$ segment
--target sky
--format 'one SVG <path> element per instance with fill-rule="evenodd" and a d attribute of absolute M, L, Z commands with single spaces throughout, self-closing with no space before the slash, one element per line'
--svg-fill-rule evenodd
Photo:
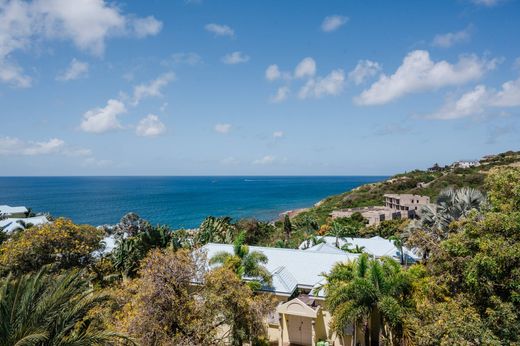
<path fill-rule="evenodd" d="M 520 149 L 520 0 L 350 1 L 208 0 L 117 1 L 99 0 L 0 0 L 0 176 L 80 175 L 386 175 L 461 160 L 479 159 L 482 155 Z"/>

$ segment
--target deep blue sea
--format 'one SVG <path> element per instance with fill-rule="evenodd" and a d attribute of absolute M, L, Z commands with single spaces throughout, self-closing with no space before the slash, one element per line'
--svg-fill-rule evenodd
<path fill-rule="evenodd" d="M 127 212 L 135 212 L 154 224 L 167 224 L 175 228 L 196 228 L 207 215 L 221 216 L 228 215 L 234 218 L 254 217 L 265 221 L 274 219 L 283 211 L 311 206 L 327 196 L 347 191 L 360 185 L 385 179 L 387 177 L 363 176 L 323 177 L 234 177 L 0 177 L 0 204 L 28 206 L 35 212 L 48 212 L 52 215 L 70 218 L 77 223 L 86 223 L 94 225 L 115 224 Z"/>

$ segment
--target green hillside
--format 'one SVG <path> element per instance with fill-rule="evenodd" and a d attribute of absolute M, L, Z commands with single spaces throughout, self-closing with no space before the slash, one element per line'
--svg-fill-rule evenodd
<path fill-rule="evenodd" d="M 351 191 L 328 197 L 309 210 L 294 216 L 296 220 L 310 216 L 316 219 L 319 224 L 324 224 L 332 211 L 347 208 L 382 205 L 384 200 L 383 195 L 387 193 L 395 193 L 404 194 L 408 193 L 425 195 L 434 200 L 440 191 L 448 187 L 461 187 L 465 186 L 483 189 L 484 177 L 491 168 L 499 166 L 514 165 L 520 166 L 520 152 L 509 151 L 491 157 L 487 157 L 480 160 L 480 165 L 476 167 L 465 168 L 443 167 L 435 166 L 435 169 L 425 171 L 417 170 L 396 175 L 382 182 L 363 185 Z"/>

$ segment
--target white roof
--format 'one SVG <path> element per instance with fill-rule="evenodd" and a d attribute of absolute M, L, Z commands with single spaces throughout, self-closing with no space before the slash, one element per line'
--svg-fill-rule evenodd
<path fill-rule="evenodd" d="M 400 251 L 394 244 L 392 240 L 385 239 L 379 236 L 375 236 L 370 238 L 349 238 L 339 239 L 338 242 L 341 249 L 347 242 L 351 248 L 358 246 L 364 248 L 362 251 L 377 258 L 388 256 L 396 259 L 400 259 Z M 321 244 L 316 245 L 306 250 L 307 251 L 314 249 L 313 251 L 319 251 L 324 252 L 331 251 L 330 246 L 334 247 L 335 250 L 340 250 L 335 247 L 336 239 L 337 238 L 330 236 L 317 237 L 324 240 L 330 247 L 320 246 Z M 415 261 L 421 259 L 409 249 L 403 247 L 403 251 L 408 260 Z M 307 245 L 303 242 L 299 248 L 302 249 Z"/>
<path fill-rule="evenodd" d="M 322 243 L 320 243 L 304 250 L 308 251 L 312 251 L 326 253 L 336 253 L 340 254 L 345 253 L 344 251 L 326 242 Z"/>
<path fill-rule="evenodd" d="M 265 266 L 272 276 L 272 287 L 266 287 L 265 290 L 277 293 L 283 295 L 291 295 L 296 288 L 300 288 L 311 289 L 324 279 L 321 273 L 328 273 L 334 265 L 338 263 L 352 260 L 358 258 L 359 254 L 351 254 L 343 252 L 339 253 L 307 251 L 296 249 L 249 246 L 249 252 L 257 251 L 261 252 L 269 259 Z M 233 253 L 233 245 L 209 243 L 203 246 L 202 250 L 206 251 L 209 260 L 219 252 L 224 252 Z"/>
<path fill-rule="evenodd" d="M 9 215 L 14 214 L 27 213 L 28 211 L 28 209 L 27 208 L 23 206 L 19 206 L 13 207 L 6 205 L 0 205 L 0 216 L 1 214 L 5 214 Z"/>
<path fill-rule="evenodd" d="M 21 229 L 25 229 L 24 224 L 26 225 L 31 224 L 35 226 L 45 224 L 50 222 L 45 216 L 34 216 L 36 217 L 24 218 L 8 218 L 0 221 L 0 229 L 6 233 L 10 233 L 16 230 Z"/>

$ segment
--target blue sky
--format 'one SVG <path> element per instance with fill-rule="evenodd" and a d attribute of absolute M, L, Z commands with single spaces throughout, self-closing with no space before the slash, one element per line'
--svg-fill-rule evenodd
<path fill-rule="evenodd" d="M 490 153 L 520 149 L 520 0 L 366 1 L 144 1 L 62 0 L 0 1 L 0 175 L 314 175 L 384 175 L 462 159 L 474 159 Z"/>

